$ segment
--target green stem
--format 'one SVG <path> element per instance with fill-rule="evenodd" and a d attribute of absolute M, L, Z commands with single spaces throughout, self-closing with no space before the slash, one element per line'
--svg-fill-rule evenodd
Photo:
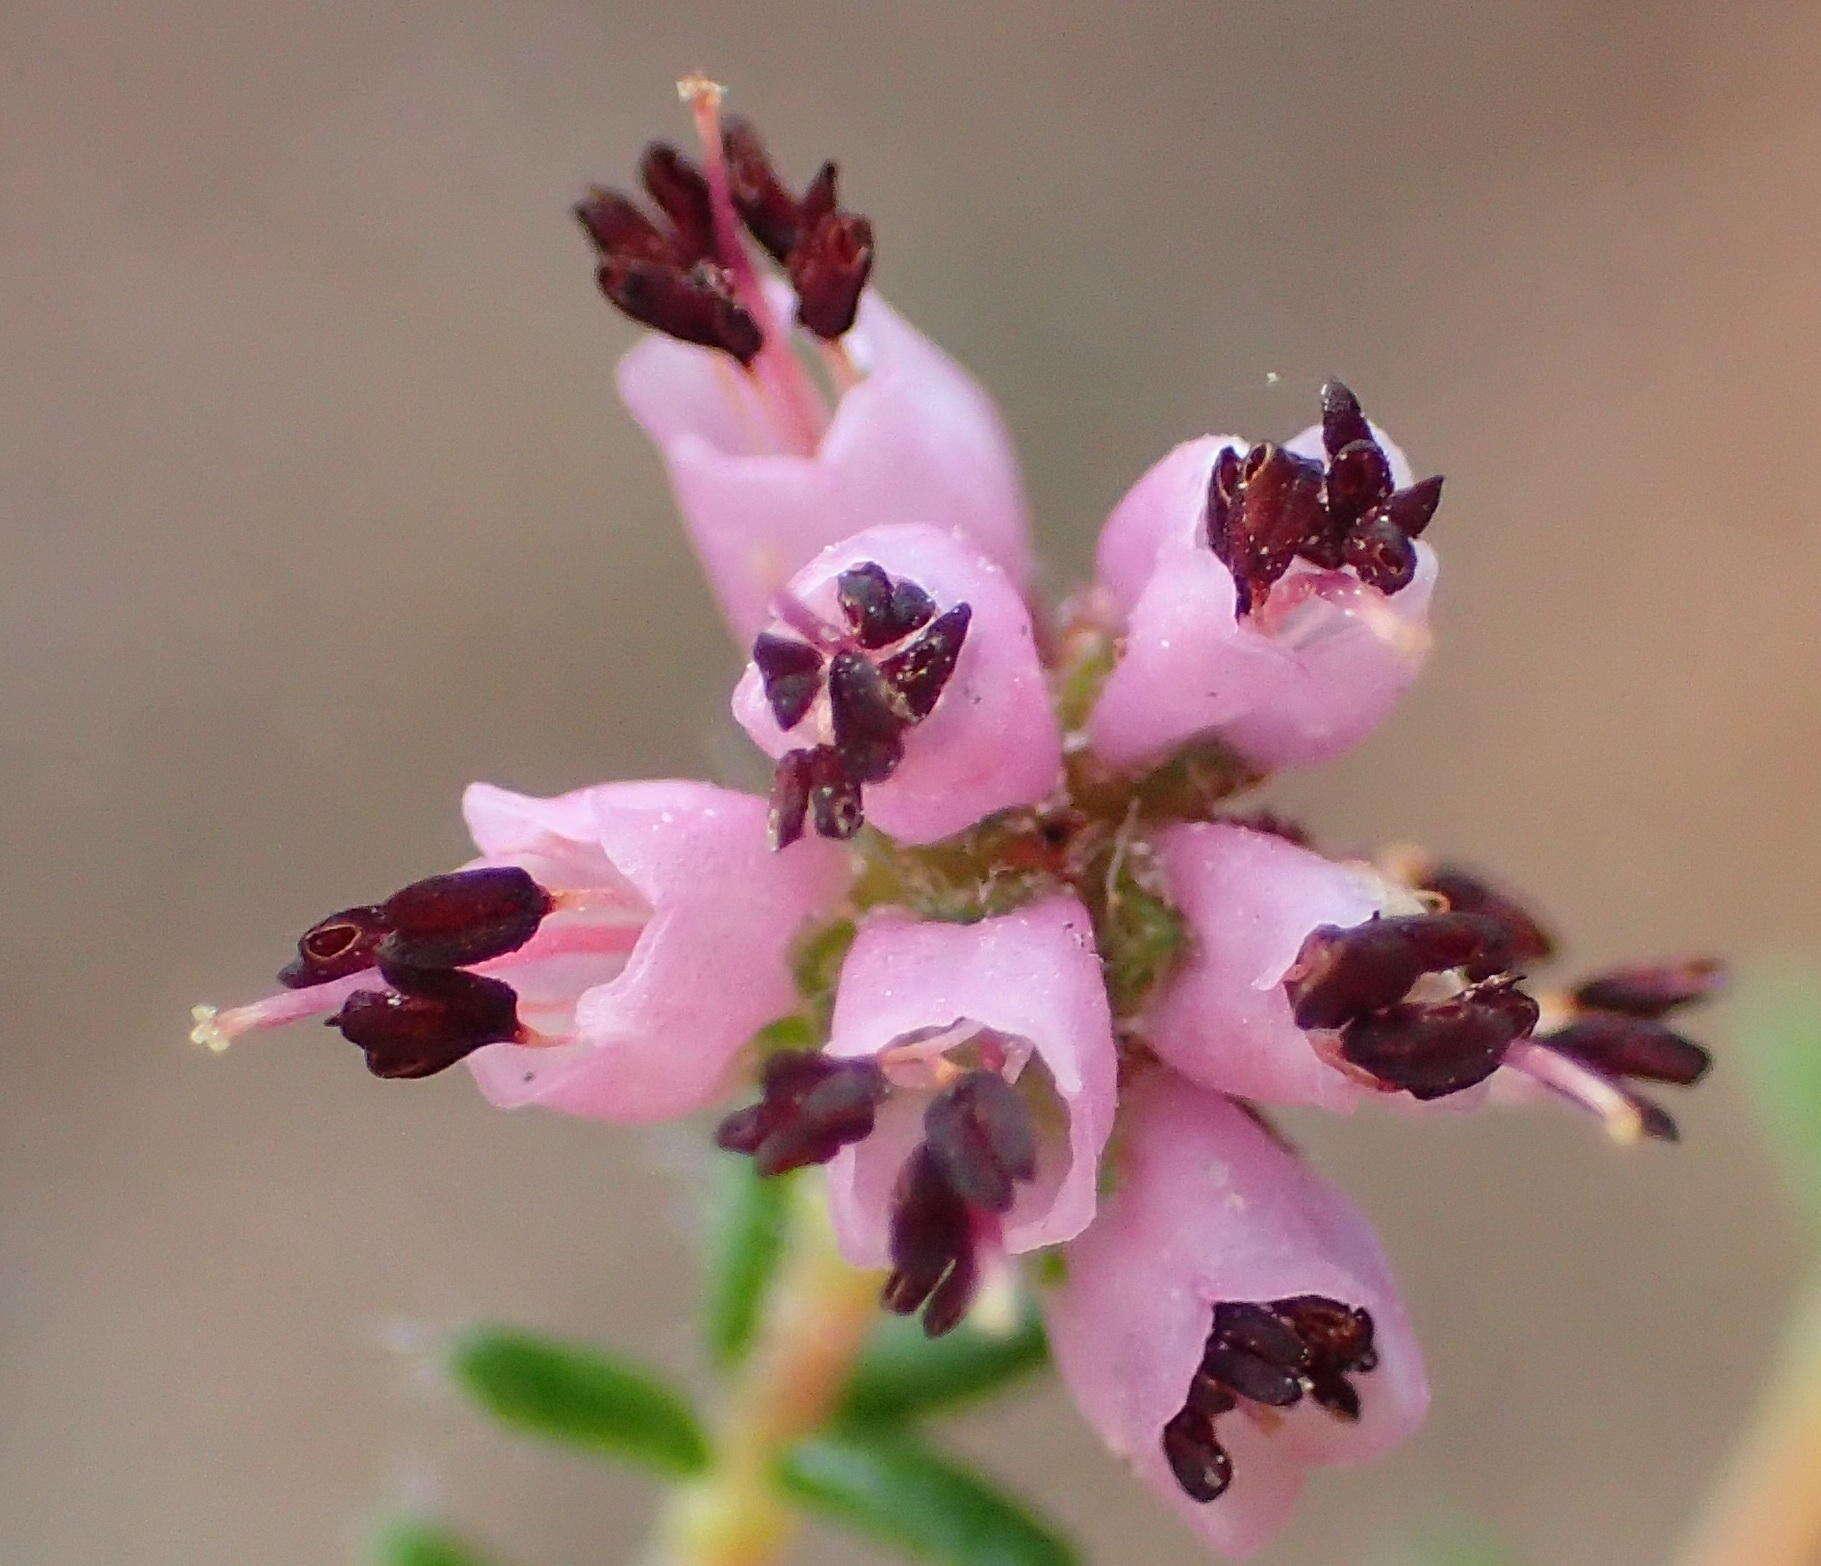
<path fill-rule="evenodd" d="M 798 1516 L 776 1489 L 777 1461 L 803 1438 L 821 1427 L 843 1390 L 878 1312 L 880 1275 L 853 1269 L 840 1257 L 828 1219 L 820 1180 L 797 1180 L 785 1256 L 769 1294 L 764 1318 L 750 1356 L 731 1379 L 716 1420 L 711 1466 L 676 1493 L 660 1519 L 651 1558 L 654 1566 L 768 1566 L 779 1559 L 797 1531 Z"/>
<path fill-rule="evenodd" d="M 1721 1481 L 1706 1502 L 1689 1543 L 1678 1558 L 1678 1566 L 1814 1566 L 1821 1558 L 1821 1285 L 1816 1285 L 1797 1315 L 1783 1357 Z"/>

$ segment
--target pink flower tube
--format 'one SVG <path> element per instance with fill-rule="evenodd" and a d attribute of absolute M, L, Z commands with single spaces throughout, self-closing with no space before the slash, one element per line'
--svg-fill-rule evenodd
<path fill-rule="evenodd" d="M 662 452 L 689 535 L 738 642 L 748 643 L 768 620 L 771 595 L 823 549 L 874 524 L 925 522 L 965 534 L 1021 591 L 1031 572 L 1027 508 L 1011 442 L 991 399 L 965 372 L 870 291 L 861 297 L 856 324 L 843 340 L 859 376 L 841 391 L 811 450 L 780 430 L 762 384 L 716 350 L 653 334 L 622 359 L 617 380 L 625 405 Z M 789 291 L 775 284 L 768 290 L 780 315 L 787 311 Z"/>
<path fill-rule="evenodd" d="M 1098 548 L 1098 581 L 1122 640 L 1122 652 L 1090 717 L 1087 733 L 1096 752 L 1127 771 L 1158 763 L 1191 742 L 1215 739 L 1260 769 L 1329 759 L 1350 748 L 1381 722 L 1419 673 L 1429 647 L 1428 614 L 1436 572 L 1434 551 L 1416 539 L 1439 498 L 1439 480 L 1413 486 L 1407 461 L 1381 432 L 1357 421 L 1372 437 L 1339 445 L 1376 452 L 1366 508 L 1339 498 L 1354 459 L 1331 456 L 1323 473 L 1323 426 L 1313 427 L 1282 447 L 1251 447 L 1236 437 L 1205 436 L 1179 446 L 1141 478 L 1112 513 Z M 1229 523 L 1211 538 L 1211 508 Z"/>
<path fill-rule="evenodd" d="M 1169 898 L 1189 923 L 1192 949 L 1153 1001 L 1144 1021 L 1144 1034 L 1162 1060 L 1202 1086 L 1267 1103 L 1316 1105 L 1338 1111 L 1393 1095 L 1466 1107 L 1484 1097 L 1481 1085 L 1536 1020 L 1536 1005 L 1510 985 L 1513 937 L 1504 924 L 1480 913 L 1441 913 L 1408 889 L 1361 862 L 1337 862 L 1281 837 L 1232 823 L 1188 823 L 1169 827 L 1154 842 Z"/>
<path fill-rule="evenodd" d="M 1038 803 L 1056 786 L 1061 768 L 1061 736 L 1038 657 L 1030 617 L 1014 584 L 969 538 L 928 524 L 872 527 L 824 551 L 791 579 L 733 697 L 733 715 L 761 748 L 778 761 L 775 831 L 785 843 L 802 830 L 806 808 L 825 837 L 851 836 L 864 817 L 885 833 L 917 845 L 943 839 L 1000 810 Z"/>
<path fill-rule="evenodd" d="M 875 914 L 862 926 L 841 973 L 827 1054 L 836 1059 L 877 1059 L 894 1087 L 871 1136 L 841 1152 L 829 1167 L 831 1205 L 844 1253 L 859 1267 L 886 1266 L 899 1177 L 920 1139 L 930 1099 L 990 1037 L 998 1072 L 1021 1087 L 1038 1120 L 1035 1171 L 1000 1218 L 1000 1243 L 1014 1254 L 1066 1240 L 1083 1231 L 1094 1213 L 1098 1160 L 1112 1124 L 1117 1067 L 1110 1016 L 1088 912 L 1073 897 L 1059 896 L 969 925 L 922 921 L 892 911 Z"/>
<path fill-rule="evenodd" d="M 380 904 L 334 914 L 307 932 L 276 996 L 229 1012 L 198 1009 L 198 1040 L 220 1047 L 242 1032 L 312 1018 L 327 1019 L 364 1050 L 376 1075 L 427 1076 L 465 1058 L 485 1096 L 503 1108 L 532 1104 L 608 1121 L 644 1122 L 684 1115 L 715 1100 L 752 1033 L 797 1005 L 789 958 L 796 935 L 839 905 L 850 869 L 840 850 L 816 841 L 776 855 L 766 846 L 764 801 L 696 782 L 610 783 L 543 800 L 476 783 L 466 792 L 464 811 L 482 857 L 453 874 L 414 883 Z"/>
<path fill-rule="evenodd" d="M 1116 1181 L 1091 1228 L 1067 1248 L 1066 1280 L 1044 1304 L 1055 1361 L 1078 1407 L 1110 1447 L 1216 1551 L 1240 1559 L 1256 1552 L 1285 1525 L 1309 1468 L 1371 1461 L 1412 1434 L 1427 1413 L 1428 1387 L 1418 1347 L 1376 1238 L 1362 1216 L 1242 1108 L 1159 1070 L 1126 1092 Z"/>

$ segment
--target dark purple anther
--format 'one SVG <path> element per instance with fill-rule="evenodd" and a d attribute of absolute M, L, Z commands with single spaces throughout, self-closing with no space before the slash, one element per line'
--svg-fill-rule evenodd
<path fill-rule="evenodd" d="M 603 256 L 628 260 L 639 259 L 672 266 L 688 266 L 698 257 L 680 255 L 676 241 L 641 211 L 632 201 L 620 193 L 600 187 L 591 187 L 573 212 Z"/>
<path fill-rule="evenodd" d="M 1228 510 L 1227 525 L 1233 573 L 1246 582 L 1248 606 L 1255 608 L 1304 548 L 1319 547 L 1329 528 L 1322 502 L 1322 468 L 1274 444 L 1254 445 L 1242 463 L 1236 504 Z"/>
<path fill-rule="evenodd" d="M 369 1071 L 382 1078 L 417 1079 L 440 1072 L 487 1044 L 518 1041 L 522 1036 L 513 989 L 500 981 L 458 970 L 412 970 L 387 966 L 381 972 L 394 991 L 355 991 L 328 1022 L 364 1051 Z"/>
<path fill-rule="evenodd" d="M 840 573 L 836 580 L 838 601 L 849 629 L 862 647 L 872 651 L 896 642 L 927 623 L 935 611 L 928 594 L 917 584 L 906 579 L 894 582 L 881 566 L 869 560 Z"/>
<path fill-rule="evenodd" d="M 1497 939 L 1498 929 L 1476 915 L 1450 913 L 1380 917 L 1352 927 L 1322 926 L 1309 934 L 1284 981 L 1298 1026 L 1307 1029 L 1332 1029 L 1403 999 L 1420 976 L 1464 966 L 1482 955 L 1489 940 Z"/>
<path fill-rule="evenodd" d="M 1013 1085 L 997 1073 L 978 1069 L 967 1074 L 932 1100 L 924 1119 L 925 1142 L 952 1190 L 973 1206 L 1001 1215 L 1012 1207 L 1018 1183 L 1033 1180 L 1036 1170 L 1036 1141 L 1029 1110 Z"/>
<path fill-rule="evenodd" d="M 645 149 L 640 162 L 640 178 L 653 201 L 666 216 L 675 232 L 679 259 L 686 265 L 702 260 L 720 260 L 715 250 L 711 197 L 707 181 L 695 164 L 668 143 L 652 143 Z"/>
<path fill-rule="evenodd" d="M 1692 959 L 1681 962 L 1627 966 L 1594 976 L 1578 986 L 1572 994 L 1577 1006 L 1586 1010 L 1614 1012 L 1641 1018 L 1658 1019 L 1677 1009 L 1712 997 L 1725 987 L 1727 976 L 1724 964 L 1714 959 Z"/>
<path fill-rule="evenodd" d="M 732 198 L 743 222 L 756 240 L 780 265 L 786 261 L 797 240 L 801 218 L 799 204 L 778 177 L 753 123 L 742 117 L 731 117 L 725 122 L 723 138 Z"/>
<path fill-rule="evenodd" d="M 881 1294 L 884 1307 L 896 1314 L 909 1315 L 922 1308 L 924 1333 L 933 1338 L 944 1334 L 962 1321 L 978 1288 L 979 1276 L 974 1247 L 974 1218 L 967 1202 L 952 1188 L 938 1161 L 925 1144 L 913 1151 L 901 1176 L 891 1223 L 890 1248 L 893 1270 Z"/>
<path fill-rule="evenodd" d="M 373 905 L 344 909 L 316 923 L 298 941 L 298 956 L 278 973 L 278 981 L 288 989 L 303 989 L 348 976 L 375 965 L 378 945 L 390 928 L 382 909 Z"/>
<path fill-rule="evenodd" d="M 1355 571 L 1363 583 L 1389 595 L 1400 591 L 1414 579 L 1419 563 L 1413 542 L 1390 518 L 1384 507 L 1374 507 L 1352 527 L 1346 536 L 1342 551 L 1343 562 Z"/>
<path fill-rule="evenodd" d="M 1444 480 L 1438 475 L 1417 482 L 1392 494 L 1383 504 L 1384 513 L 1408 538 L 1415 539 L 1422 534 L 1435 514 L 1441 498 Z"/>
<path fill-rule="evenodd" d="M 1423 881 L 1420 888 L 1442 896 L 1453 911 L 1482 915 L 1496 923 L 1504 935 L 1496 966 L 1483 972 L 1470 970 L 1470 977 L 1487 978 L 1493 972 L 1526 968 L 1549 959 L 1555 951 L 1553 938 L 1531 913 L 1512 897 L 1492 886 L 1481 877 L 1458 866 L 1443 865 L 1433 870 Z"/>
<path fill-rule="evenodd" d="M 831 342 L 853 327 L 859 299 L 870 274 L 874 258 L 873 232 L 867 218 L 839 211 L 826 214 L 800 236 L 788 259 L 787 272 L 798 297 L 797 319 L 807 330 Z"/>
<path fill-rule="evenodd" d="M 1342 1057 L 1370 1074 L 1387 1088 L 1404 1090 L 1420 1101 L 1435 1100 L 1479 1083 L 1498 1068 L 1510 1046 L 1533 1029 L 1539 1015 L 1535 1001 L 1506 982 L 1491 981 L 1442 1001 L 1426 1003 L 1403 1002 L 1350 1022 L 1341 1036 Z"/>
<path fill-rule="evenodd" d="M 845 776 L 858 784 L 882 782 L 893 774 L 903 756 L 903 735 L 909 723 L 879 669 L 860 654 L 841 650 L 830 661 L 828 677 L 829 701 L 835 748 Z"/>
<path fill-rule="evenodd" d="M 1561 1054 L 1575 1058 L 1609 1076 L 1641 1079 L 1685 1086 L 1700 1082 L 1712 1065 L 1712 1056 L 1706 1049 L 1650 1018 L 1593 1012 L 1541 1038 L 1538 1042 Z"/>
<path fill-rule="evenodd" d="M 465 967 L 510 953 L 528 942 L 555 905 L 551 897 L 524 869 L 514 866 L 494 866 L 461 871 L 420 880 L 393 894 L 382 907 L 391 932 L 378 944 L 379 960 L 416 969 Z"/>
<path fill-rule="evenodd" d="M 769 1058 L 762 1073 L 760 1102 L 726 1117 L 716 1131 L 716 1143 L 724 1149 L 752 1155 L 759 1175 L 770 1176 L 830 1160 L 841 1148 L 872 1134 L 877 1109 L 888 1089 L 882 1071 L 870 1060 L 837 1060 L 812 1051 L 784 1051 Z"/>
<path fill-rule="evenodd" d="M 913 722 L 928 718 L 955 671 L 971 624 L 972 607 L 964 602 L 955 605 L 925 626 L 907 645 L 880 663 L 880 674 L 901 699 Z"/>
<path fill-rule="evenodd" d="M 771 847 L 776 850 L 789 846 L 802 836 L 808 811 L 813 767 L 813 751 L 806 749 L 789 751 L 777 761 L 774 769 L 768 825 L 768 834 Z"/>
<path fill-rule="evenodd" d="M 1368 439 L 1352 442 L 1332 457 L 1327 471 L 1325 495 L 1328 511 L 1336 533 L 1341 538 L 1373 507 L 1391 495 L 1393 488 L 1389 461 L 1376 442 Z"/>
<path fill-rule="evenodd" d="M 685 342 L 721 349 L 749 366 L 762 346 L 763 338 L 751 315 L 737 302 L 726 275 L 712 262 L 700 262 L 685 272 L 674 266 L 634 257 L 614 256 L 603 262 L 596 275 L 602 291 L 609 300 L 633 319 Z"/>
<path fill-rule="evenodd" d="M 835 840 L 850 840 L 865 822 L 860 783 L 847 774 L 840 756 L 832 747 L 822 746 L 810 753 L 809 774 L 809 796 L 810 812 L 818 835 Z"/>
<path fill-rule="evenodd" d="M 755 641 L 752 652 L 753 661 L 759 672 L 768 704 L 780 728 L 788 731 L 801 721 L 813 704 L 822 687 L 823 655 L 818 649 L 803 641 L 764 632 Z"/>
<path fill-rule="evenodd" d="M 1377 443 L 1358 400 L 1348 387 L 1337 380 L 1330 380 L 1321 389 L 1321 420 L 1324 449 L 1331 460 L 1356 442 Z"/>

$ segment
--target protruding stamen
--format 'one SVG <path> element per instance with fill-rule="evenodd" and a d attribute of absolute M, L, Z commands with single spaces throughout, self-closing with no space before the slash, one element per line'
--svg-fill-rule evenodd
<path fill-rule="evenodd" d="M 1555 953 L 1555 942 L 1547 930 L 1522 904 L 1481 877 L 1457 865 L 1445 864 L 1428 868 L 1419 880 L 1418 889 L 1441 895 L 1451 910 L 1481 915 L 1495 921 L 1504 932 L 1504 945 L 1497 954 L 1498 966 L 1486 972 L 1471 972 L 1471 977 L 1486 977 L 1491 972 L 1524 969 L 1547 960 Z"/>
<path fill-rule="evenodd" d="M 971 623 L 971 606 L 964 602 L 955 605 L 927 625 L 899 651 L 881 662 L 879 671 L 902 699 L 913 720 L 928 718 L 956 669 Z"/>
<path fill-rule="evenodd" d="M 356 990 L 328 1022 L 364 1051 L 369 1071 L 383 1078 L 416 1079 L 440 1072 L 487 1044 L 520 1041 L 523 1035 L 514 990 L 504 982 L 459 970 L 417 970 L 387 966 L 381 975 L 396 988 L 390 991 Z"/>
<path fill-rule="evenodd" d="M 1446 1000 L 1428 1003 L 1402 1002 L 1352 1021 L 1341 1034 L 1340 1053 L 1345 1060 L 1369 1073 L 1389 1089 L 1401 1089 L 1422 1102 L 1451 1094 L 1481 1082 L 1502 1064 L 1510 1047 L 1534 1027 L 1539 1013 L 1535 1001 L 1506 981 L 1488 981 Z"/>
<path fill-rule="evenodd" d="M 1612 1076 L 1687 1086 L 1700 1082 L 1712 1065 L 1712 1056 L 1705 1048 L 1652 1019 L 1611 1013 L 1592 1013 L 1544 1036 L 1539 1042 Z"/>
<path fill-rule="evenodd" d="M 796 726 L 808 712 L 822 688 L 823 655 L 818 649 L 805 642 L 764 631 L 753 645 L 753 661 L 759 672 L 768 704 L 780 728 L 787 731 Z"/>
<path fill-rule="evenodd" d="M 1573 992 L 1574 1001 L 1581 1009 L 1619 1013 L 1638 1018 L 1658 1019 L 1677 1009 L 1711 998 L 1726 986 L 1727 976 L 1725 965 L 1715 959 L 1701 958 L 1669 963 L 1635 965 L 1611 970 L 1583 981 Z"/>
<path fill-rule="evenodd" d="M 848 627 L 863 649 L 876 650 L 897 641 L 925 625 L 934 614 L 934 603 L 919 585 L 908 579 L 893 580 L 876 562 L 866 561 L 840 573 L 836 580 L 837 597 Z"/>
<path fill-rule="evenodd" d="M 802 837 L 809 806 L 813 753 L 809 748 L 789 751 L 776 762 L 774 769 L 768 823 L 769 842 L 774 851 L 783 849 Z"/>
<path fill-rule="evenodd" d="M 1470 913 L 1378 917 L 1354 927 L 1321 926 L 1309 934 L 1284 980 L 1299 1028 L 1331 1029 L 1403 999 L 1422 975 L 1461 967 L 1484 955 L 1489 939 L 1497 939 L 1497 927 Z"/>
<path fill-rule="evenodd" d="M 377 947 L 378 960 L 415 969 L 463 968 L 514 952 L 531 939 L 554 906 L 553 898 L 522 867 L 504 865 L 475 868 L 426 878 L 401 889 L 385 902 L 382 911 L 390 930 Z"/>
<path fill-rule="evenodd" d="M 1339 380 L 1331 380 L 1321 387 L 1321 420 L 1324 448 L 1330 459 L 1335 458 L 1349 446 L 1359 442 L 1377 443 L 1356 395 Z"/>
<path fill-rule="evenodd" d="M 1348 1377 L 1377 1368 L 1373 1320 L 1367 1311 L 1312 1293 L 1268 1302 L 1227 1301 L 1216 1304 L 1203 1356 L 1190 1380 L 1182 1407 L 1164 1426 L 1159 1440 L 1178 1485 L 1194 1500 L 1205 1503 L 1217 1499 L 1231 1483 L 1234 1467 L 1218 1439 L 1217 1420 L 1245 1402 L 1279 1410 L 1295 1406 L 1306 1396 L 1335 1417 L 1356 1421 L 1362 1410 L 1360 1395 Z"/>
<path fill-rule="evenodd" d="M 859 301 L 874 262 L 874 236 L 869 220 L 856 214 L 830 211 L 804 233 L 789 257 L 788 275 L 798 297 L 797 319 L 808 331 L 827 341 L 835 341 L 851 329 L 856 319 Z"/>
<path fill-rule="evenodd" d="M 298 941 L 298 956 L 278 973 L 278 982 L 291 990 L 308 988 L 356 973 L 374 965 L 378 946 L 392 926 L 383 908 L 369 905 L 347 908 L 316 923 Z"/>
<path fill-rule="evenodd" d="M 1680 1135 L 1674 1120 L 1661 1107 L 1582 1061 L 1553 1049 L 1540 1040 L 1525 1040 L 1509 1050 L 1505 1064 L 1539 1082 L 1600 1118 L 1611 1140 L 1626 1146 L 1645 1139 L 1676 1141 Z"/>
<path fill-rule="evenodd" d="M 894 702 L 893 692 L 878 667 L 858 653 L 844 650 L 835 654 L 829 665 L 828 688 L 834 743 L 845 775 L 856 783 L 877 783 L 889 778 L 903 758 L 903 734 L 911 722 Z"/>
<path fill-rule="evenodd" d="M 973 1206 L 998 1214 L 1006 1213 L 1014 1202 L 1016 1183 L 1033 1180 L 1036 1170 L 1036 1139 L 1029 1111 L 1016 1089 L 995 1071 L 970 1071 L 933 1100 L 926 1113 L 924 1126 L 927 1145 L 954 1191 Z"/>
<path fill-rule="evenodd" d="M 877 1107 L 888 1093 L 884 1074 L 872 1060 L 838 1060 L 810 1051 L 784 1051 L 769 1058 L 762 1075 L 762 1100 L 725 1118 L 717 1129 L 716 1142 L 723 1149 L 752 1155 L 759 1175 L 770 1176 L 832 1159 L 841 1148 L 872 1134 Z"/>
<path fill-rule="evenodd" d="M 603 293 L 612 303 L 635 320 L 682 341 L 726 351 L 744 365 L 751 365 L 764 346 L 760 326 L 735 296 L 723 272 L 711 262 L 700 262 L 685 271 L 669 265 L 636 258 L 612 257 L 602 263 L 596 276 Z"/>
<path fill-rule="evenodd" d="M 891 1225 L 890 1247 L 893 1269 L 881 1296 L 885 1309 L 906 1316 L 924 1309 L 924 1332 L 932 1338 L 945 1334 L 963 1319 L 979 1284 L 974 1216 L 967 1202 L 954 1189 L 929 1146 L 919 1144 L 902 1173 Z"/>
<path fill-rule="evenodd" d="M 641 180 L 655 204 L 667 217 L 676 235 L 676 251 L 690 263 L 716 257 L 714 229 L 709 186 L 700 169 L 669 143 L 653 142 L 642 155 L 639 168 Z"/>

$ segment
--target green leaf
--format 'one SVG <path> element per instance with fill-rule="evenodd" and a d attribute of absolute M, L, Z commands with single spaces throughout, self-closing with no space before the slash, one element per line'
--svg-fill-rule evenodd
<path fill-rule="evenodd" d="M 917 1559 L 943 1566 L 1075 1566 L 1078 1558 L 1073 1548 L 1017 1501 L 923 1443 L 900 1433 L 818 1438 L 800 1447 L 785 1460 L 780 1473 L 780 1485 L 803 1507 Z"/>
<path fill-rule="evenodd" d="M 368 1558 L 372 1566 L 493 1566 L 490 1559 L 441 1526 L 422 1519 L 400 1518 L 386 1525 L 379 1531 L 369 1547 Z"/>
<path fill-rule="evenodd" d="M 760 1319 L 769 1285 L 782 1255 L 790 1225 L 794 1183 L 793 1176 L 758 1177 L 751 1158 L 730 1156 L 717 1161 L 717 1186 L 711 1210 L 706 1263 L 704 1334 L 713 1363 L 722 1370 L 738 1364 L 745 1357 Z"/>
<path fill-rule="evenodd" d="M 844 1397 L 837 1419 L 848 1426 L 897 1423 L 952 1409 L 1003 1390 L 1034 1373 L 1047 1362 L 1047 1343 L 1036 1310 L 1030 1309 L 1010 1334 L 992 1334 L 967 1324 L 936 1340 L 927 1338 L 913 1319 L 888 1315 L 875 1330 Z"/>
<path fill-rule="evenodd" d="M 1741 985 L 1733 1008 L 1741 1051 L 1756 1090 L 1761 1115 L 1782 1158 L 1792 1191 L 1814 1218 L 1821 1219 L 1821 975 L 1787 968 L 1753 973 Z"/>
<path fill-rule="evenodd" d="M 507 1328 L 481 1327 L 466 1333 L 453 1344 L 449 1364 L 454 1379 L 486 1410 L 504 1424 L 549 1441 L 624 1457 L 669 1474 L 692 1474 L 707 1465 L 707 1448 L 687 1400 L 647 1370 L 596 1349 Z"/>

